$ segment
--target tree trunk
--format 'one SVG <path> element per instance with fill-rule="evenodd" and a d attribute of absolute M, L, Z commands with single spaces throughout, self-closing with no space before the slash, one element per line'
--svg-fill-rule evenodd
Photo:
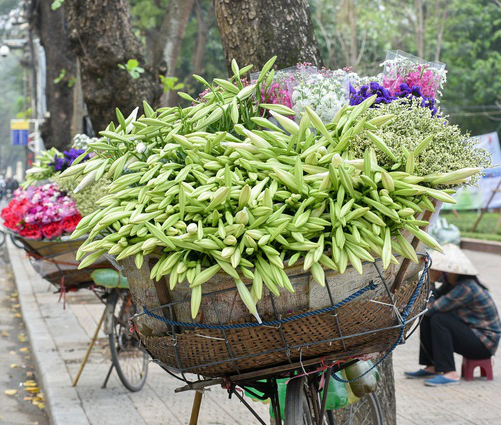
<path fill-rule="evenodd" d="M 47 148 L 54 147 L 60 150 L 68 149 L 73 136 L 70 123 L 79 117 L 74 116 L 74 84 L 76 77 L 76 55 L 72 50 L 69 42 L 64 10 L 60 8 L 52 12 L 50 1 L 33 1 L 32 23 L 39 37 L 45 52 L 46 72 L 46 85 L 45 92 L 47 109 L 49 113 L 41 129 L 42 137 Z"/>
<path fill-rule="evenodd" d="M 378 367 L 381 377 L 376 394 L 378 397 L 381 407 L 381 411 L 383 415 L 383 423 L 386 425 L 397 425 L 396 412 L 396 402 L 395 385 L 392 354 Z"/>
<path fill-rule="evenodd" d="M 84 98 L 87 105 L 94 129 L 97 132 L 104 129 L 110 122 L 116 119 L 115 108 L 118 107 L 125 116 L 145 100 L 151 105 L 155 105 L 161 93 L 161 87 L 155 70 L 145 64 L 141 44 L 132 31 L 129 7 L 127 0 L 66 0 L 64 4 L 68 17 L 71 41 L 80 61 L 81 75 Z M 126 63 L 130 59 L 136 59 L 145 70 L 136 80 L 126 71 L 117 66 Z"/>
<path fill-rule="evenodd" d="M 207 40 L 210 24 L 208 21 L 209 17 L 213 14 L 213 5 L 210 1 L 208 11 L 205 18 L 201 8 L 199 4 L 194 7 L 197 21 L 198 29 L 195 49 L 193 55 L 193 73 L 198 75 L 202 73 L 204 66 L 204 59 Z"/>
<path fill-rule="evenodd" d="M 435 59 L 434 59 L 437 63 L 440 59 L 441 49 L 442 49 L 443 37 L 444 30 L 447 19 L 447 6 L 444 6 L 444 7 L 441 20 L 440 19 L 440 24 L 437 35 L 437 39 L 435 53 Z"/>
<path fill-rule="evenodd" d="M 165 75 L 171 77 L 175 76 L 176 67 L 184 35 L 193 6 L 195 0 L 171 0 L 170 2 L 160 29 L 154 54 L 154 63 L 160 64 L 165 70 Z M 175 97 L 175 93 L 169 92 L 162 95 L 161 104 L 168 105 L 172 104 Z"/>
<path fill-rule="evenodd" d="M 415 0 L 416 25 L 415 23 L 416 31 L 415 35 L 416 39 L 416 47 L 417 53 L 420 58 L 424 58 L 425 40 L 424 41 L 425 29 L 424 14 L 423 7 L 424 9 L 423 0 Z"/>
<path fill-rule="evenodd" d="M 235 59 L 240 67 L 253 64 L 255 71 L 259 70 L 272 56 L 277 55 L 276 68 L 280 69 L 292 66 L 299 62 L 309 62 L 318 66 L 323 66 L 310 15 L 308 0 L 214 0 L 216 18 L 220 32 L 228 70 L 230 70 L 231 60 Z"/>

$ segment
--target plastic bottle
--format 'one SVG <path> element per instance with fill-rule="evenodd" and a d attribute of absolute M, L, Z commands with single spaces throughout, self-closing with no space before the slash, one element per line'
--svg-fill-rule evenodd
<path fill-rule="evenodd" d="M 351 390 L 353 391 L 354 395 L 358 397 L 362 397 L 363 395 L 371 393 L 375 391 L 377 387 L 377 383 L 379 379 L 379 374 L 375 368 L 373 370 L 361 378 L 355 381 L 350 383 Z M 358 361 L 358 362 L 346 368 L 345 371 L 348 380 L 356 379 L 373 366 L 372 362 L 368 361 Z"/>
<path fill-rule="evenodd" d="M 353 392 L 349 383 L 345 383 L 347 384 L 344 384 L 348 395 L 348 405 L 350 405 L 357 402 L 359 399 Z M 342 379 L 347 380 L 347 379 L 344 369 L 343 371 L 342 369 L 341 374 Z"/>

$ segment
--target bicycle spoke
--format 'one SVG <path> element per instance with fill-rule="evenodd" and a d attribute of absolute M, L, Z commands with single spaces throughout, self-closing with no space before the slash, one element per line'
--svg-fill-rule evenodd
<path fill-rule="evenodd" d="M 136 387 L 138 389 L 143 385 L 147 371 L 147 355 L 140 349 L 138 340 L 130 333 L 128 320 L 135 312 L 135 307 L 132 303 L 130 294 L 126 294 L 120 293 L 114 310 L 113 321 L 113 349 L 117 364 L 117 371 L 121 380 L 127 388 Z"/>

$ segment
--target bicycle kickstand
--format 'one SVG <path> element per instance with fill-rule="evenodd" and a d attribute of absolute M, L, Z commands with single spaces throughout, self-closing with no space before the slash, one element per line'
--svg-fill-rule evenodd
<path fill-rule="evenodd" d="M 108 381 L 114 368 L 114 366 L 113 362 L 112 362 L 110 367 L 108 371 L 105 379 L 103 383 L 101 388 L 104 389 L 106 388 Z"/>

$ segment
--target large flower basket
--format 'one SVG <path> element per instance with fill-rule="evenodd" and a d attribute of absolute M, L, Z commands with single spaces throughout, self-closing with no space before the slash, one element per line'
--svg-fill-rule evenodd
<path fill-rule="evenodd" d="M 424 254 L 419 265 L 404 260 L 383 271 L 379 261 L 364 264 L 364 274 L 360 274 L 350 267 L 343 275 L 326 270 L 327 286 L 321 287 L 312 281 L 310 274 L 302 269 L 301 263 L 285 269 L 295 289 L 294 293 L 282 293 L 278 298 L 268 292 L 258 304 L 258 310 L 263 323 L 259 324 L 249 313 L 235 290 L 234 280 L 225 274 L 217 274 L 204 286 L 201 308 L 196 320 L 191 320 L 189 313 L 190 290 L 186 281 L 169 291 L 168 279 L 155 283 L 149 279 L 151 264 L 146 260 L 139 271 L 132 260 L 123 260 L 124 272 L 128 279 L 135 304 L 143 307 L 143 313 L 134 318 L 136 332 L 150 354 L 165 367 L 174 372 L 196 373 L 209 378 L 278 366 L 288 363 L 301 362 L 324 357 L 338 360 L 388 351 L 403 340 L 411 325 L 424 311 L 429 291 L 429 284 L 422 271 L 427 260 Z"/>

